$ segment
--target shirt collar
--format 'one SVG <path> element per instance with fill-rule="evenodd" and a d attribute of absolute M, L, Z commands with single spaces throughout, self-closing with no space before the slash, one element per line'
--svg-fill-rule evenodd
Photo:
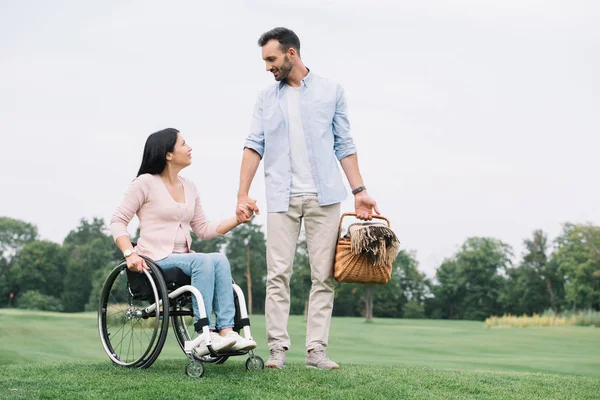
<path fill-rule="evenodd" d="M 301 81 L 301 86 L 304 85 L 304 87 L 308 88 L 309 87 L 314 75 L 311 72 L 309 68 L 307 68 L 308 72 L 308 73 Z M 282 90 L 287 84 L 288 83 L 284 80 L 279 83 L 279 90 Z"/>

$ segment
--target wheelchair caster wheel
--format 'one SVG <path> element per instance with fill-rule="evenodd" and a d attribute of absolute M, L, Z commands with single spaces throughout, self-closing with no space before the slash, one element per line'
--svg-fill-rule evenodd
<path fill-rule="evenodd" d="M 186 367 L 186 376 L 194 378 L 198 378 L 202 376 L 204 372 L 204 368 L 202 363 L 196 362 L 190 362 Z"/>
<path fill-rule="evenodd" d="M 249 371 L 256 371 L 264 369 L 264 362 L 262 358 L 258 356 L 254 356 L 247 359 L 246 364 L 246 369 Z"/>

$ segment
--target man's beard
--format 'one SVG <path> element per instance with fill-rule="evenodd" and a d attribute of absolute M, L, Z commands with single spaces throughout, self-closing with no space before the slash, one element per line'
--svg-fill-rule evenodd
<path fill-rule="evenodd" d="M 287 55 L 284 58 L 284 62 L 282 66 L 278 69 L 278 73 L 279 73 L 277 77 L 275 77 L 276 81 L 281 81 L 287 79 L 287 78 L 293 67 L 293 66 Z"/>

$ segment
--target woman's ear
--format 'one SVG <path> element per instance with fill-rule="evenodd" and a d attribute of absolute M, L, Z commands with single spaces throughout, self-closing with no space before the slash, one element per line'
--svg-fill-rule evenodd
<path fill-rule="evenodd" d="M 167 161 L 171 161 L 172 159 L 172 155 L 171 153 L 167 153 L 166 155 L 166 159 Z"/>

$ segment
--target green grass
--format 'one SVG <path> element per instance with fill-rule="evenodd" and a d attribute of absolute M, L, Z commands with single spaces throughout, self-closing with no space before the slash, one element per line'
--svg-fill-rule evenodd
<path fill-rule="evenodd" d="M 600 329 L 577 327 L 510 329 L 483 329 L 483 323 L 464 321 L 441 321 L 377 319 L 369 325 L 359 318 L 333 318 L 329 355 L 342 366 L 339 371 L 319 371 L 306 369 L 303 364 L 305 324 L 301 317 L 291 317 L 289 327 L 293 343 L 288 355 L 288 367 L 284 370 L 245 371 L 243 357 L 230 359 L 223 365 L 206 365 L 204 378 L 190 379 L 183 373 L 187 362 L 170 331 L 166 345 L 156 363 L 148 370 L 123 369 L 112 365 L 99 344 L 95 313 L 69 314 L 0 310 L 0 398 L 144 398 L 319 398 L 512 399 L 551 398 L 600 399 Z M 257 353 L 266 359 L 268 355 L 263 316 L 251 316 L 253 334 L 258 343 Z"/>

